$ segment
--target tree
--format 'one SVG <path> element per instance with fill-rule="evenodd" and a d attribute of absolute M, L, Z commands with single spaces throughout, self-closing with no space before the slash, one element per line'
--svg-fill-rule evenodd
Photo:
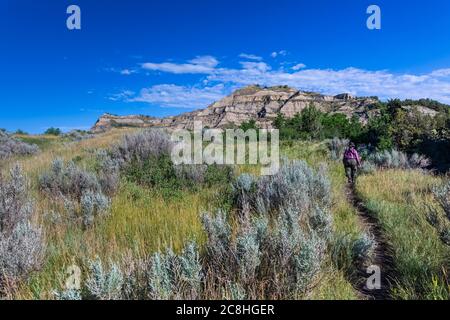
<path fill-rule="evenodd" d="M 28 133 L 20 129 L 19 129 L 14 133 L 17 135 L 28 135 Z"/>
<path fill-rule="evenodd" d="M 312 103 L 309 106 L 302 110 L 301 115 L 301 131 L 307 133 L 310 137 L 314 138 L 318 138 L 321 136 L 323 127 L 322 123 L 322 119 L 323 115 L 321 111 L 316 108 Z"/>
<path fill-rule="evenodd" d="M 239 128 L 243 130 L 244 132 L 250 129 L 252 129 L 257 130 L 258 128 L 254 119 L 252 119 L 250 120 L 242 123 Z"/>
<path fill-rule="evenodd" d="M 57 136 L 61 135 L 62 132 L 61 131 L 59 128 L 54 128 L 52 127 L 48 129 L 43 133 L 49 135 L 53 135 Z"/>

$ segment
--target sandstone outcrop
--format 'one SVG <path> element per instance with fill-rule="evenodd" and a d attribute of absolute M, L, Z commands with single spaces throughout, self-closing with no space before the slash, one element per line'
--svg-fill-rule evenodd
<path fill-rule="evenodd" d="M 131 127 L 162 127 L 172 129 L 192 129 L 195 121 L 202 121 L 204 127 L 215 128 L 224 128 L 237 126 L 244 122 L 254 119 L 260 128 L 271 128 L 272 122 L 279 112 L 287 118 L 291 118 L 309 105 L 313 105 L 320 110 L 327 113 L 341 113 L 348 117 L 357 116 L 361 123 L 366 124 L 369 118 L 379 112 L 376 107 L 378 100 L 374 98 L 358 98 L 346 93 L 334 96 L 324 95 L 317 93 L 300 91 L 286 86 L 262 87 L 254 85 L 246 87 L 238 90 L 205 108 L 176 116 L 161 118 L 137 115 L 125 116 L 117 116 L 109 114 L 103 114 L 91 130 L 95 132 L 101 132 L 111 128 L 124 126 Z"/>

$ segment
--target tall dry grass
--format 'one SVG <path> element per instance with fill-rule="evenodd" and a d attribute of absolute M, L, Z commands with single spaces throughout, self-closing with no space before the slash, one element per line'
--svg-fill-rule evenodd
<path fill-rule="evenodd" d="M 417 170 L 382 170 L 370 175 L 360 177 L 357 183 L 358 192 L 365 202 L 368 209 L 372 211 L 378 218 L 394 251 L 394 261 L 396 272 L 396 282 L 393 287 L 392 294 L 395 298 L 406 299 L 450 299 L 450 292 L 448 274 L 450 266 L 450 248 L 442 242 L 437 231 L 427 222 L 427 205 L 434 201 L 431 194 L 431 187 L 442 182 L 439 178 Z"/>

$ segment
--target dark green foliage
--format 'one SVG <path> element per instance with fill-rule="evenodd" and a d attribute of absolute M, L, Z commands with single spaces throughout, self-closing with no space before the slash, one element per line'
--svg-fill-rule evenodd
<path fill-rule="evenodd" d="M 273 126 L 280 130 L 280 139 L 283 140 L 310 139 L 327 139 L 335 137 L 345 138 L 349 138 L 353 140 L 358 140 L 363 133 L 363 128 L 356 116 L 349 120 L 344 114 L 330 114 L 324 113 L 317 109 L 314 105 L 310 105 L 301 112 L 290 119 L 286 119 L 280 112 L 273 122 Z"/>
<path fill-rule="evenodd" d="M 244 131 L 244 132 L 250 129 L 252 129 L 257 130 L 258 128 L 254 119 L 252 119 L 248 121 L 243 123 L 238 127 Z"/>
<path fill-rule="evenodd" d="M 231 181 L 233 177 L 234 172 L 232 167 L 225 165 L 220 165 L 214 164 L 208 166 L 205 175 L 205 183 L 209 186 L 229 184 Z"/>
<path fill-rule="evenodd" d="M 272 125 L 280 131 L 280 140 L 317 139 L 330 139 L 336 137 L 350 140 L 360 144 L 364 144 L 380 151 L 395 149 L 410 154 L 414 153 L 423 154 L 432 160 L 435 169 L 444 172 L 450 169 L 450 155 L 448 151 L 450 147 L 450 106 L 429 99 L 413 100 L 404 100 L 394 99 L 385 103 L 379 101 L 370 108 L 377 112 L 371 117 L 366 125 L 362 125 L 355 114 L 350 120 L 344 114 L 327 114 L 321 112 L 311 105 L 290 119 L 286 119 L 280 112 L 274 120 Z M 433 116 L 422 113 L 415 106 L 425 107 L 440 112 Z"/>
<path fill-rule="evenodd" d="M 132 163 L 125 168 L 125 175 L 129 180 L 142 185 L 164 189 L 171 189 L 178 190 L 181 186 L 176 176 L 175 170 L 172 163 L 169 155 L 164 154 L 158 157 L 149 157 L 140 164 L 135 161 L 131 162 Z"/>
<path fill-rule="evenodd" d="M 175 197 L 180 195 L 180 191 L 184 189 L 195 190 L 204 186 L 225 186 L 229 184 L 233 175 L 233 167 L 222 165 L 181 165 L 175 166 L 170 158 L 171 143 L 167 134 L 153 130 L 141 132 L 137 134 L 125 136 L 121 144 L 114 147 L 110 156 L 113 163 L 117 163 L 121 170 L 120 170 L 129 181 L 152 188 L 157 192 L 161 193 L 165 197 Z"/>
<path fill-rule="evenodd" d="M 52 128 L 48 128 L 44 133 L 44 134 L 49 135 L 53 135 L 57 136 L 61 135 L 62 131 L 58 128 L 50 127 Z"/>

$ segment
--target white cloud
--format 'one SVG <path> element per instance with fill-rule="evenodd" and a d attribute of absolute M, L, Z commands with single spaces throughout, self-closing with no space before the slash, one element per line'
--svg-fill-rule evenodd
<path fill-rule="evenodd" d="M 260 72 L 265 72 L 270 70 L 271 68 L 269 65 L 263 62 L 250 62 L 246 61 L 248 62 L 240 62 L 244 70 L 252 71 L 253 70 Z M 220 73 L 220 69 L 218 72 Z"/>
<path fill-rule="evenodd" d="M 307 68 L 306 67 L 306 65 L 302 63 L 299 63 L 292 67 L 292 70 L 297 71 L 301 69 Z"/>
<path fill-rule="evenodd" d="M 274 58 L 278 57 L 279 56 L 285 56 L 287 55 L 287 51 L 285 50 L 281 50 L 279 51 L 275 51 L 271 53 L 271 57 Z"/>
<path fill-rule="evenodd" d="M 120 101 L 125 100 L 129 98 L 134 95 L 134 92 L 129 90 L 126 90 L 119 93 L 115 94 L 109 96 L 108 99 L 112 101 Z"/>
<path fill-rule="evenodd" d="M 162 107 L 191 108 L 203 108 L 225 96 L 228 92 L 224 85 L 220 84 L 208 87 L 202 87 L 180 86 L 172 84 L 162 84 L 142 89 L 138 96 L 134 97 L 129 97 L 126 101 L 135 102 L 144 102 L 161 106 Z"/>
<path fill-rule="evenodd" d="M 261 61 L 263 60 L 263 58 L 259 56 L 252 54 L 241 53 L 239 56 L 241 58 L 250 60 Z"/>
<path fill-rule="evenodd" d="M 124 69 L 119 72 L 123 75 L 130 75 L 136 72 L 133 70 L 128 69 Z"/>
<path fill-rule="evenodd" d="M 395 74 L 385 70 L 379 71 L 371 71 L 354 68 L 348 68 L 340 70 L 326 69 L 310 69 L 293 72 L 287 72 L 283 70 L 275 70 L 256 68 L 244 69 L 227 69 L 208 76 L 208 80 L 223 83 L 230 83 L 240 85 L 245 85 L 257 83 L 263 85 L 288 85 L 302 90 L 319 92 L 326 94 L 336 94 L 346 92 L 361 96 L 369 96 L 376 95 L 383 99 L 394 98 L 410 98 L 414 99 L 421 98 L 431 98 L 450 104 L 450 80 L 441 77 L 449 72 L 441 69 L 424 75 L 402 74 Z"/>
<path fill-rule="evenodd" d="M 147 62 L 142 64 L 142 68 L 147 70 L 167 72 L 177 74 L 208 74 L 212 73 L 219 62 L 215 57 L 209 56 L 198 56 L 193 59 L 188 61 L 188 63 L 179 64 L 170 62 L 158 63 Z"/>
<path fill-rule="evenodd" d="M 198 85 L 182 86 L 166 84 L 143 89 L 138 96 L 127 94 L 123 96 L 112 95 L 110 99 L 147 102 L 167 107 L 205 107 L 213 101 L 219 99 L 229 92 L 225 88 L 242 86 L 256 83 L 262 85 L 270 86 L 275 85 L 288 85 L 301 90 L 318 92 L 331 95 L 346 92 L 359 96 L 378 96 L 382 99 L 397 98 L 405 99 L 430 98 L 446 103 L 450 103 L 450 68 L 435 70 L 425 74 L 416 74 L 394 73 L 387 70 L 370 71 L 351 67 L 339 70 L 329 69 L 306 69 L 305 65 L 300 63 L 288 69 L 274 69 L 267 63 L 261 60 L 253 59 L 241 61 L 239 68 L 218 68 L 219 61 L 212 56 L 199 56 L 180 64 L 170 62 L 142 64 L 142 67 L 148 70 L 154 70 L 176 74 L 191 73 L 207 75 L 199 80 Z M 276 57 L 287 55 L 285 49 L 272 54 Z M 240 54 L 243 59 L 245 54 Z"/>

